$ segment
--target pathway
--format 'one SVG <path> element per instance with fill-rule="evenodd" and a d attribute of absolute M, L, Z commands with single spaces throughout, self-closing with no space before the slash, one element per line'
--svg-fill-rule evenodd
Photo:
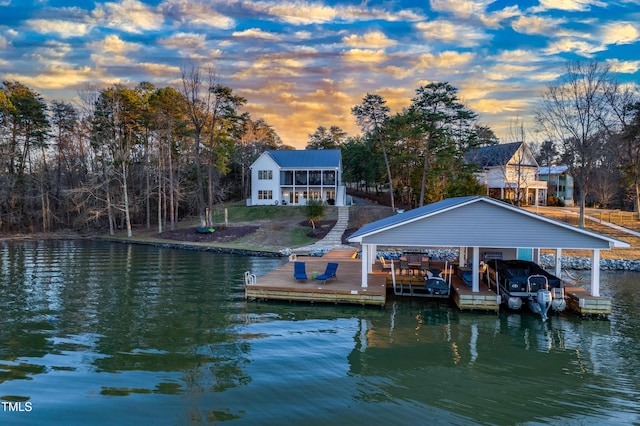
<path fill-rule="evenodd" d="M 354 248 L 351 246 L 342 244 L 342 236 L 347 228 L 349 219 L 349 206 L 338 206 L 338 218 L 336 224 L 326 236 L 321 240 L 313 244 L 306 246 L 292 249 L 291 252 L 298 255 L 322 254 L 334 248 Z"/>

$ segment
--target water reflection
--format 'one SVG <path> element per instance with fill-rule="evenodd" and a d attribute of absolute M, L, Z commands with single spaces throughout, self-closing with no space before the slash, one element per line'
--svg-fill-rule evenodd
<path fill-rule="evenodd" d="M 0 259 L 0 400 L 33 402 L 35 408 L 29 417 L 11 414 L 11 423 L 48 424 L 53 415 L 60 424 L 86 421 L 110 423 L 101 413 L 116 412 L 119 423 L 185 424 L 230 421 L 241 424 L 412 423 L 427 416 L 432 423 L 460 424 L 569 423 L 637 423 L 640 419 L 640 363 L 640 298 L 635 276 L 603 274 L 603 288 L 614 298 L 614 312 L 609 320 L 582 319 L 570 314 L 554 315 L 546 323 L 528 312 L 499 314 L 460 312 L 447 304 L 392 299 L 384 310 L 370 307 L 247 302 L 243 300 L 243 273 L 247 270 L 263 275 L 284 260 L 230 256 L 133 246 L 76 242 L 3 243 Z"/>

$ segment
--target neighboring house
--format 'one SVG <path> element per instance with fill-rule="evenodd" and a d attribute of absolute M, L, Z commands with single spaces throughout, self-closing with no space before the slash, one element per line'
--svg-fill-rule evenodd
<path fill-rule="evenodd" d="M 547 196 L 547 182 L 537 180 L 539 166 L 532 152 L 524 142 L 514 142 L 516 143 L 501 144 L 473 149 L 464 156 L 467 163 L 477 165 L 479 169 L 476 175 L 479 182 L 487 187 L 487 193 L 490 197 L 505 200 L 513 200 L 522 205 L 545 205 Z"/>
<path fill-rule="evenodd" d="M 538 178 L 539 180 L 548 182 L 548 187 L 549 195 L 552 195 L 562 200 L 565 206 L 574 206 L 573 196 L 574 184 L 572 176 L 569 173 L 569 167 L 565 165 L 557 165 L 559 166 L 540 167 L 538 173 Z"/>
<path fill-rule="evenodd" d="M 346 203 L 346 191 L 342 183 L 342 163 L 340 150 L 271 150 L 262 153 L 251 166 L 251 199 L 247 200 L 247 205 L 305 205 L 309 199 L 320 200 L 343 207 Z"/>

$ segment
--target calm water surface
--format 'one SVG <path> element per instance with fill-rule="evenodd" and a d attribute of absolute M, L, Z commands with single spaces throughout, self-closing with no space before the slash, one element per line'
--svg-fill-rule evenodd
<path fill-rule="evenodd" d="M 602 273 L 602 294 L 613 298 L 613 313 L 608 320 L 581 319 L 573 315 L 554 316 L 546 323 L 527 313 L 460 313 L 448 305 L 423 301 L 391 300 L 385 308 L 250 302 L 243 300 L 243 271 L 250 270 L 260 276 L 282 264 L 282 259 L 245 257 L 127 245 L 87 242 L 34 241 L 2 244 L 0 264 L 0 424 L 46 425 L 51 424 L 142 424 L 173 425 L 200 424 L 296 425 L 451 424 L 640 424 L 640 273 Z"/>

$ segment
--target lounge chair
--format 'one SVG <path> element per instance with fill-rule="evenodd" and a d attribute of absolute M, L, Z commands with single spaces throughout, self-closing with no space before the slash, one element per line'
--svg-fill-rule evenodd
<path fill-rule="evenodd" d="M 297 261 L 295 262 L 294 263 L 294 278 L 299 281 L 306 281 L 308 278 L 306 274 L 305 266 L 304 262 Z"/>
<path fill-rule="evenodd" d="M 331 278 L 337 279 L 336 272 L 338 267 L 338 263 L 330 262 L 329 262 L 324 273 L 317 276 L 314 278 L 317 280 L 323 281 L 326 285 L 326 281 Z"/>

